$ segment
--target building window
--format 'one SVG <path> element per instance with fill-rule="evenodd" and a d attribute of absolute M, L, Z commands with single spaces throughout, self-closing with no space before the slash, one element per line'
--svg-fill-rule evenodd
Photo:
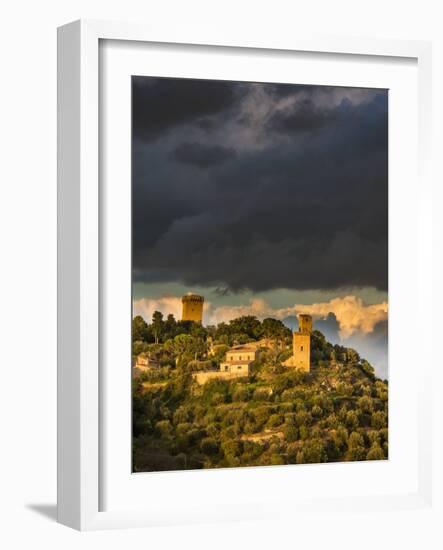
<path fill-rule="evenodd" d="M 239 371 L 242 367 L 240 365 L 236 368 L 238 368 Z"/>
<path fill-rule="evenodd" d="M 303 347 L 302 345 L 300 349 L 301 351 L 302 353 L 303 351 Z"/>

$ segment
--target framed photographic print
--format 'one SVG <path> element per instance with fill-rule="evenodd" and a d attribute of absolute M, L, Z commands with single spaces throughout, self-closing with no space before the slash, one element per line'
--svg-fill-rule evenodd
<path fill-rule="evenodd" d="M 431 492 L 427 381 L 429 360 L 430 348 L 422 343 L 429 315 L 429 203 L 430 183 L 428 175 L 430 47 L 428 43 L 303 37 L 274 40 L 214 39 L 159 36 L 143 26 L 86 21 L 59 28 L 59 501 L 59 521 L 80 529 L 282 517 L 330 507 L 346 510 L 358 502 L 367 510 L 428 506 Z"/>
<path fill-rule="evenodd" d="M 388 459 L 388 90 L 383 89 L 139 76 L 132 76 L 132 181 L 133 321 L 132 334 L 133 378 L 133 472 L 374 460 Z"/>

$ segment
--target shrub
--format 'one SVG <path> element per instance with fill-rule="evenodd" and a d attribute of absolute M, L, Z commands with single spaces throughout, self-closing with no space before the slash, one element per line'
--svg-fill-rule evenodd
<path fill-rule="evenodd" d="M 299 433 L 300 439 L 305 440 L 309 437 L 309 431 L 307 427 L 303 425 L 299 427 Z"/>
<path fill-rule="evenodd" d="M 294 425 L 285 423 L 284 428 L 284 435 L 285 441 L 290 442 L 296 441 L 298 438 L 298 430 Z"/>
<path fill-rule="evenodd" d="M 367 360 L 362 360 L 360 366 L 361 370 L 370 378 L 373 379 L 375 375 L 374 369 Z"/>
<path fill-rule="evenodd" d="M 353 431 L 349 436 L 348 441 L 348 445 L 349 449 L 351 449 L 359 447 L 364 447 L 364 440 L 362 435 L 357 432 Z"/>
<path fill-rule="evenodd" d="M 217 392 L 213 394 L 211 398 L 211 404 L 213 405 L 217 405 L 221 404 L 225 402 L 225 395 L 221 393 Z"/>
<path fill-rule="evenodd" d="M 254 391 L 253 398 L 254 400 L 259 401 L 267 401 L 271 400 L 272 396 L 270 391 L 266 388 L 258 388 Z"/>
<path fill-rule="evenodd" d="M 335 414 L 333 413 L 327 417 L 326 422 L 327 426 L 331 429 L 337 429 L 339 424 L 338 420 Z"/>
<path fill-rule="evenodd" d="M 297 455 L 298 449 L 298 445 L 296 444 L 289 444 L 287 447 L 287 454 L 288 462 L 291 464 L 296 464 Z"/>
<path fill-rule="evenodd" d="M 387 416 L 385 412 L 381 411 L 377 411 L 372 414 L 371 421 L 371 426 L 376 429 L 379 429 L 386 428 L 387 424 Z"/>
<path fill-rule="evenodd" d="M 343 448 L 347 447 L 348 443 L 348 437 L 349 439 L 348 430 L 343 426 L 339 426 L 335 434 L 336 438 L 337 441 L 340 447 Z"/>
<path fill-rule="evenodd" d="M 353 461 L 361 461 L 365 460 L 366 456 L 366 449 L 363 447 L 355 447 L 351 449 L 349 449 L 347 456 L 348 460 Z"/>
<path fill-rule="evenodd" d="M 184 422 L 176 425 L 176 431 L 177 435 L 183 435 L 190 431 L 192 428 L 192 424 L 187 422 Z"/>
<path fill-rule="evenodd" d="M 233 457 L 237 457 L 241 455 L 242 453 L 242 446 L 240 442 L 236 440 L 232 439 L 227 441 L 222 442 L 222 449 L 226 457 L 232 456 Z"/>
<path fill-rule="evenodd" d="M 247 401 L 249 396 L 249 392 L 248 392 L 247 388 L 240 386 L 235 389 L 232 398 L 234 402 L 240 402 Z"/>
<path fill-rule="evenodd" d="M 295 418 L 295 423 L 298 427 L 307 426 L 310 424 L 312 420 L 311 416 L 308 412 L 304 411 L 299 411 L 301 412 L 297 412 L 294 418 Z"/>
<path fill-rule="evenodd" d="M 218 453 L 219 451 L 219 446 L 216 440 L 210 437 L 205 437 L 207 438 L 202 439 L 200 446 L 202 452 L 207 455 L 214 455 Z"/>
<path fill-rule="evenodd" d="M 338 394 L 343 396 L 348 397 L 352 396 L 353 392 L 353 386 L 349 384 L 343 383 L 345 382 L 339 382 L 341 383 L 337 384 L 336 389 Z"/>
<path fill-rule="evenodd" d="M 362 412 L 367 413 L 369 414 L 373 412 L 373 403 L 371 397 L 364 395 L 358 399 L 358 405 Z"/>
<path fill-rule="evenodd" d="M 377 430 L 371 430 L 367 432 L 367 435 L 369 442 L 371 445 L 376 444 L 380 445 L 381 437 L 380 432 Z"/>
<path fill-rule="evenodd" d="M 315 463 L 326 462 L 328 457 L 327 456 L 323 443 L 320 439 L 313 439 L 307 441 L 301 450 L 297 453 L 296 460 L 297 464 L 310 463 Z"/>
<path fill-rule="evenodd" d="M 261 427 L 267 422 L 270 415 L 270 407 L 261 406 L 256 408 L 253 412 L 253 416 L 257 425 Z"/>
<path fill-rule="evenodd" d="M 220 432 L 220 428 L 218 424 L 214 423 L 212 423 L 206 426 L 206 431 L 208 435 L 209 436 L 213 437 L 217 437 Z"/>
<path fill-rule="evenodd" d="M 245 423 L 244 428 L 244 433 L 247 434 L 251 434 L 255 433 L 259 431 L 259 428 L 253 421 L 249 420 Z"/>
<path fill-rule="evenodd" d="M 388 442 L 388 428 L 384 428 L 379 431 L 379 433 L 381 438 L 383 442 L 383 443 Z"/>
<path fill-rule="evenodd" d="M 187 434 L 188 440 L 190 445 L 195 445 L 204 433 L 202 430 L 196 429 L 195 428 L 190 430 Z"/>
<path fill-rule="evenodd" d="M 192 421 L 192 416 L 191 412 L 188 407 L 181 406 L 174 412 L 173 417 L 173 423 L 176 425 L 183 423 Z"/>
<path fill-rule="evenodd" d="M 347 427 L 352 430 L 355 430 L 359 425 L 359 419 L 358 415 L 356 411 L 351 410 L 346 413 L 346 418 L 345 422 Z"/>
<path fill-rule="evenodd" d="M 291 402 L 287 403 L 282 403 L 279 407 L 279 411 L 283 413 L 291 413 L 294 409 L 294 404 Z"/>
<path fill-rule="evenodd" d="M 269 418 L 267 424 L 268 427 L 275 427 L 279 426 L 283 423 L 284 419 L 282 415 L 278 414 L 272 414 Z"/>
<path fill-rule="evenodd" d="M 281 454 L 273 454 L 271 455 L 270 462 L 271 465 L 284 465 L 285 463 L 285 461 Z"/>
<path fill-rule="evenodd" d="M 157 431 L 162 438 L 166 438 L 172 436 L 173 430 L 172 426 L 169 420 L 159 420 L 155 425 L 155 427 Z"/>
<path fill-rule="evenodd" d="M 298 394 L 298 390 L 290 389 L 286 389 L 282 392 L 281 397 L 282 401 L 293 401 L 296 397 Z"/>
<path fill-rule="evenodd" d="M 364 460 L 366 456 L 366 450 L 364 444 L 364 439 L 362 435 L 354 431 L 349 435 L 348 442 L 348 456 L 347 454 L 348 459 L 352 461 L 357 460 Z"/>
<path fill-rule="evenodd" d="M 374 443 L 371 447 L 366 456 L 367 461 L 368 460 L 382 460 L 385 458 L 384 453 L 379 444 L 378 443 Z"/>

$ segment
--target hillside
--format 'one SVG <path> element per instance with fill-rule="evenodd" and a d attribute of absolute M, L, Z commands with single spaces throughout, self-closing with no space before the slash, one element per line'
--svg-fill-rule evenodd
<path fill-rule="evenodd" d="M 165 320 L 155 313 L 153 323 L 148 325 L 140 318 L 133 319 L 134 355 L 146 354 L 155 359 L 156 367 L 140 374 L 133 383 L 133 471 L 149 471 L 347 461 L 385 459 L 388 455 L 388 383 L 376 378 L 372 367 L 353 350 L 330 344 L 319 331 L 314 331 L 311 338 L 311 372 L 303 373 L 281 365 L 291 352 L 291 332 L 279 321 L 268 319 L 262 322 L 252 317 L 243 317 L 217 327 L 203 327 L 193 322 L 179 323 L 170 316 Z M 233 380 L 212 380 L 201 386 L 195 383 L 192 373 L 217 367 L 231 344 L 266 341 L 253 365 L 250 376 Z"/>

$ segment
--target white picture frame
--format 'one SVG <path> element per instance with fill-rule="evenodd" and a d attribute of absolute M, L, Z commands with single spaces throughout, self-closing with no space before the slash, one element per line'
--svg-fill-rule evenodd
<path fill-rule="evenodd" d="M 99 179 L 100 144 L 99 139 L 99 45 L 101 40 L 228 47 L 234 51 L 248 48 L 286 52 L 294 51 L 356 56 L 382 56 L 401 59 L 410 58 L 416 60 L 418 71 L 418 128 L 419 208 L 417 212 L 417 235 L 420 245 L 431 241 L 430 219 L 432 187 L 429 171 L 429 158 L 431 134 L 431 45 L 426 42 L 420 42 L 338 37 L 316 37 L 310 34 L 276 38 L 239 38 L 207 37 L 203 28 L 199 35 L 187 36 L 185 30 L 172 32 L 168 37 L 144 25 L 95 21 L 78 21 L 59 28 L 58 36 L 58 188 L 58 281 L 58 522 L 81 530 L 183 523 L 199 521 L 229 520 L 234 518 L 257 519 L 266 513 L 266 496 L 261 501 L 225 514 L 207 505 L 189 510 L 181 503 L 169 515 L 162 509 L 126 507 L 123 503 L 119 509 L 102 511 L 100 491 L 103 446 L 101 440 L 102 418 L 100 372 L 100 268 L 101 264 L 100 215 L 102 208 Z M 400 491 L 381 496 L 346 496 L 334 501 L 335 509 L 351 510 L 357 500 L 362 509 L 370 510 L 431 507 L 432 498 L 431 408 L 430 387 L 431 366 L 424 366 L 417 385 L 418 413 L 418 472 L 416 488 L 406 494 Z M 420 247 L 420 295 L 417 302 L 421 316 L 430 316 L 429 309 L 432 297 L 430 263 L 433 249 L 425 245 Z M 326 509 L 332 504 L 320 496 L 301 503 L 304 509 Z M 286 499 L 285 512 L 289 517 L 301 505 Z M 194 477 L 195 484 L 202 483 L 201 477 Z M 278 475 L 284 478 L 284 470 L 280 468 Z M 192 471 L 181 475 L 192 476 Z"/>

